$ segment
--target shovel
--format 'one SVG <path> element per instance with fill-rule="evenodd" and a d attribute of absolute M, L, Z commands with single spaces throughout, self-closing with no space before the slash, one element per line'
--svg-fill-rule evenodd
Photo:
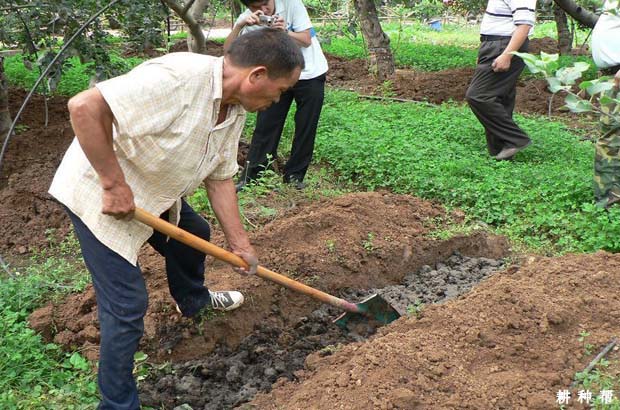
<path fill-rule="evenodd" d="M 346 312 L 333 321 L 340 327 L 345 329 L 352 324 L 375 322 L 380 325 L 388 324 L 400 317 L 399 313 L 379 295 L 373 295 L 359 303 L 352 303 L 301 283 L 258 265 L 256 274 L 260 277 L 281 285 L 289 289 L 336 307 Z M 247 263 L 240 257 L 176 226 L 159 218 L 140 208 L 136 208 L 134 215 L 135 219 L 149 226 L 155 230 L 197 250 L 237 267 L 247 268 Z"/>

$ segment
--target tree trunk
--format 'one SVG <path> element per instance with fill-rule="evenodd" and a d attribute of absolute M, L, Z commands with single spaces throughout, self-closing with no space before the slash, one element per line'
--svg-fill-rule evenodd
<path fill-rule="evenodd" d="M 568 22 L 565 11 L 556 4 L 553 4 L 554 19 L 556 23 L 558 38 L 558 43 L 559 53 L 562 55 L 569 55 L 572 49 L 573 39 L 573 33 L 568 26 Z"/>
<path fill-rule="evenodd" d="M 206 40 L 202 28 L 200 21 L 202 21 L 202 14 L 209 3 L 209 0 L 198 0 L 194 1 L 190 0 L 188 2 L 189 7 L 174 0 L 163 0 L 183 21 L 186 25 L 189 31 L 188 42 L 188 47 L 189 51 L 201 54 L 207 54 Z M 199 15 L 198 19 L 194 18 Z"/>
<path fill-rule="evenodd" d="M 599 16 L 577 4 L 574 0 L 554 0 L 557 5 L 561 8 L 569 15 L 577 21 L 587 27 L 593 28 L 597 21 Z"/>
<path fill-rule="evenodd" d="M 193 19 L 198 25 L 199 30 L 190 30 L 188 38 L 188 49 L 193 52 L 203 54 L 207 54 L 206 40 L 203 29 L 205 25 L 204 14 L 205 11 L 210 4 L 210 0 L 195 0 L 189 10 L 189 12 Z M 194 35 L 194 31 L 199 31 L 199 35 Z"/>
<path fill-rule="evenodd" d="M 4 142 L 4 137 L 10 128 L 12 121 L 9 110 L 8 87 L 8 83 L 5 76 L 4 71 L 4 56 L 0 56 L 0 141 Z"/>
<path fill-rule="evenodd" d="M 236 20 L 239 15 L 241 14 L 242 10 L 239 1 L 235 0 L 230 0 L 229 5 L 230 5 L 231 15 L 231 28 L 233 27 Z"/>
<path fill-rule="evenodd" d="M 373 0 L 354 0 L 355 8 L 359 19 L 362 32 L 368 46 L 370 61 L 370 70 L 379 80 L 383 81 L 393 76 L 395 71 L 394 60 L 391 50 L 389 37 L 383 31 L 379 22 L 376 8 Z"/>

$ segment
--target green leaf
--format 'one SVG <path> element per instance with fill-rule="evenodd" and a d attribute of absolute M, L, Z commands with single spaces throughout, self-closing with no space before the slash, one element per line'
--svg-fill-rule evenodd
<path fill-rule="evenodd" d="M 140 362 L 145 361 L 148 357 L 148 355 L 143 352 L 139 351 L 134 354 L 134 361 L 136 362 Z"/>
<path fill-rule="evenodd" d="M 596 80 L 594 80 L 592 85 L 586 89 L 589 95 L 595 95 L 601 93 L 603 93 L 610 90 L 614 87 L 613 83 L 609 81 L 603 82 Z"/>
<path fill-rule="evenodd" d="M 541 51 L 540 56 L 541 61 L 542 61 L 546 64 L 552 63 L 553 62 L 557 62 L 559 59 L 559 54 L 555 53 L 556 54 L 548 54 L 543 51 Z"/>
<path fill-rule="evenodd" d="M 556 73 L 556 78 L 564 84 L 571 85 L 575 84 L 576 80 L 580 78 L 582 73 L 580 70 L 575 69 L 575 67 L 564 67 L 559 69 Z"/>
<path fill-rule="evenodd" d="M 549 77 L 546 79 L 549 85 L 549 90 L 554 94 L 562 90 L 566 90 L 570 89 L 570 86 L 565 86 L 555 77 Z"/>
<path fill-rule="evenodd" d="M 606 95 L 602 95 L 599 99 L 599 104 L 602 105 L 606 105 L 610 104 L 614 102 L 614 99 Z"/>
<path fill-rule="evenodd" d="M 81 370 L 88 370 L 89 366 L 88 361 L 84 358 L 78 353 L 76 352 L 71 355 L 71 356 L 69 360 L 70 364 L 76 369 Z"/>
<path fill-rule="evenodd" d="M 571 112 L 579 113 L 584 112 L 589 112 L 593 110 L 593 105 L 589 101 L 581 99 L 573 94 L 570 94 L 565 98 L 566 106 Z"/>
<path fill-rule="evenodd" d="M 574 64 L 574 68 L 579 71 L 582 72 L 584 72 L 588 70 L 590 66 L 590 64 L 588 63 L 579 61 Z"/>
<path fill-rule="evenodd" d="M 545 65 L 539 58 L 533 55 L 528 53 L 512 52 L 511 54 L 515 55 L 523 59 L 528 68 L 533 74 L 544 72 L 546 77 Z"/>

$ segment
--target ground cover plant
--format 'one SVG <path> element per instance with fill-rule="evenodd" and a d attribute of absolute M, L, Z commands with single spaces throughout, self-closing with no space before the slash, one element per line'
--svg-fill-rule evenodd
<path fill-rule="evenodd" d="M 78 352 L 66 353 L 56 344 L 44 342 L 41 336 L 28 326 L 27 318 L 32 311 L 50 300 L 58 300 L 68 293 L 82 291 L 88 282 L 89 278 L 82 265 L 75 261 L 78 255 L 75 239 L 71 239 L 49 250 L 35 255 L 24 268 L 7 267 L 0 277 L 0 357 L 0 409 L 83 409 L 92 408 L 97 400 L 97 391 L 91 364 Z"/>
<path fill-rule="evenodd" d="M 356 95 L 342 92 L 330 92 L 319 132 L 316 153 L 317 159 L 328 162 L 343 178 L 350 179 L 368 189 L 385 188 L 439 200 L 443 203 L 461 208 L 473 218 L 498 228 L 514 239 L 542 251 L 585 252 L 601 249 L 620 250 L 619 210 L 604 211 L 592 204 L 592 144 L 568 132 L 563 125 L 540 118 L 520 118 L 516 119 L 532 137 L 534 145 L 516 160 L 508 163 L 495 161 L 488 156 L 482 129 L 467 107 L 448 105 L 437 107 L 412 103 L 399 105 L 397 110 L 393 105 L 359 100 Z"/>
<path fill-rule="evenodd" d="M 63 74 L 55 92 L 57 94 L 67 96 L 72 96 L 88 88 L 91 80 L 95 73 L 95 65 L 93 62 L 82 64 L 78 57 L 70 57 L 63 65 Z M 31 89 L 40 74 L 39 70 L 31 68 L 27 68 L 21 54 L 15 54 L 4 59 L 4 68 L 7 79 L 12 85 L 27 89 Z M 110 53 L 111 66 L 120 74 L 128 71 L 145 60 L 144 58 L 136 57 L 123 57 L 117 53 Z M 41 92 L 48 92 L 48 90 L 42 89 Z"/>
<path fill-rule="evenodd" d="M 454 68 L 475 67 L 479 42 L 479 27 L 470 25 L 466 26 L 451 24 L 443 25 L 443 32 L 437 32 L 424 24 L 416 23 L 404 26 L 396 23 L 388 23 L 385 29 L 391 40 L 391 45 L 397 67 L 431 72 Z M 326 52 L 349 59 L 365 58 L 367 54 L 361 33 L 354 35 L 331 37 L 321 46 Z M 567 66 L 578 61 L 590 63 L 592 68 L 583 76 L 584 80 L 595 78 L 596 72 L 590 56 L 580 55 L 574 56 L 568 55 L 560 57 L 560 66 Z M 550 31 L 550 23 L 544 23 L 539 35 L 534 35 L 533 38 L 549 37 Z M 324 31 L 333 32 L 333 28 L 325 27 Z M 531 75 L 526 68 L 526 75 Z M 538 27 L 534 34 L 538 33 Z"/>

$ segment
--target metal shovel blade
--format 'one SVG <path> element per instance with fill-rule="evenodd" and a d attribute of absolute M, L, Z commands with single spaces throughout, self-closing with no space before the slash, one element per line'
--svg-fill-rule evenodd
<path fill-rule="evenodd" d="M 380 295 L 376 294 L 371 296 L 359 303 L 355 304 L 356 308 L 355 312 L 349 311 L 345 312 L 333 321 L 337 325 L 345 330 L 356 324 L 374 322 L 378 325 L 384 325 L 390 323 L 399 318 L 402 315 L 384 299 Z"/>

